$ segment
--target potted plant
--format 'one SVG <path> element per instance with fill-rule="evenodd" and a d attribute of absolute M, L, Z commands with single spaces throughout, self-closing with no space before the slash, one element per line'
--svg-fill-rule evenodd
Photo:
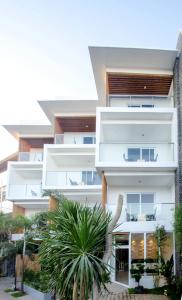
<path fill-rule="evenodd" d="M 140 286 L 139 284 L 141 279 L 144 272 L 144 265 L 139 263 L 138 262 L 135 266 L 130 269 L 131 277 L 135 279 L 135 280 L 138 285 L 139 286 L 135 287 L 135 289 L 136 293 L 141 294 L 139 293 L 143 293 L 143 288 L 144 290 L 143 286 Z"/>

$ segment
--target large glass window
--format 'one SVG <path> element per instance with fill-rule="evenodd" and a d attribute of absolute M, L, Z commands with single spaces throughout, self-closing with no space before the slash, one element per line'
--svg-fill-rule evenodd
<path fill-rule="evenodd" d="M 156 239 L 153 233 L 147 233 L 146 236 L 146 258 L 149 259 L 157 259 L 157 246 Z"/>
<path fill-rule="evenodd" d="M 154 221 L 155 219 L 154 200 L 154 194 L 152 193 L 128 193 L 127 196 L 127 221 Z"/>
<path fill-rule="evenodd" d="M 136 263 L 140 261 L 138 260 L 143 260 L 144 258 L 144 234 L 142 233 L 138 233 L 136 234 L 131 234 L 131 255 L 132 263 Z"/>
<path fill-rule="evenodd" d="M 128 148 L 128 160 L 131 161 L 135 161 L 140 160 L 140 148 Z"/>
<path fill-rule="evenodd" d="M 141 160 L 148 161 L 152 161 L 156 160 L 154 158 L 154 148 L 150 148 L 146 147 L 148 148 L 128 148 L 128 161 L 136 161 Z"/>

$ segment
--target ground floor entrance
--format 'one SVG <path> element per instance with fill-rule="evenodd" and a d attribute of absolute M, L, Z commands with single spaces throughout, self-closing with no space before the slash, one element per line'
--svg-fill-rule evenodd
<path fill-rule="evenodd" d="M 116 272 L 116 281 L 123 284 L 128 285 L 129 283 L 129 249 L 127 248 L 116 248 L 115 268 Z"/>
<path fill-rule="evenodd" d="M 131 276 L 133 269 L 137 269 L 138 264 L 142 265 L 144 271 L 143 272 L 140 284 L 147 288 L 152 288 L 154 284 L 155 267 L 157 262 L 157 243 L 154 232 L 118 232 L 113 235 L 114 247 L 113 252 L 113 256 L 111 259 L 111 280 L 122 285 L 131 287 L 135 287 L 136 285 L 135 279 Z M 173 254 L 174 260 L 175 260 L 173 241 L 173 235 L 171 232 L 167 232 L 165 244 L 162 250 L 162 256 L 165 261 L 169 260 Z"/>

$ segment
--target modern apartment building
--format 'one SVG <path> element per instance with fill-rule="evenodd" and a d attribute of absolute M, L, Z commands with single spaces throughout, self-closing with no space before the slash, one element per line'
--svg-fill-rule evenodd
<path fill-rule="evenodd" d="M 164 226 L 168 236 L 163 255 L 165 259 L 169 259 L 173 253 L 175 259 L 175 245 L 173 231 L 173 218 L 175 202 L 182 201 L 181 165 L 182 157 L 181 147 L 182 121 L 182 61 L 181 57 L 182 45 L 182 37 L 180 33 L 177 50 L 139 49 L 124 48 L 90 47 L 89 49 L 98 95 L 98 100 L 74 100 L 42 101 L 38 102 L 44 112 L 50 121 L 50 125 L 7 125 L 3 126 L 19 141 L 19 159 L 15 162 L 9 162 L 8 167 L 7 199 L 13 202 L 14 214 L 21 213 L 28 216 L 36 212 L 49 209 L 49 198 L 42 196 L 42 190 L 60 191 L 69 199 L 80 202 L 87 205 L 102 204 L 104 208 L 114 213 L 119 193 L 123 195 L 123 207 L 118 226 L 113 233 L 115 244 L 113 249 L 114 255 L 111 260 L 111 280 L 130 287 L 136 285 L 130 274 L 131 266 L 144 259 L 148 271 L 142 276 L 141 283 L 146 287 L 153 287 L 153 262 L 156 258 L 156 243 L 154 237 L 154 232 L 157 226 Z"/>

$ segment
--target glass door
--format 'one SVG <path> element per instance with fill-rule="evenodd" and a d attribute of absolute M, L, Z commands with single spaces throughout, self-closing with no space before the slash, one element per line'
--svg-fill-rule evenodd
<path fill-rule="evenodd" d="M 116 248 L 115 251 L 115 280 L 120 283 L 126 285 L 130 284 L 129 283 L 129 249 L 127 248 L 123 248 L 123 247 L 121 248 Z"/>

